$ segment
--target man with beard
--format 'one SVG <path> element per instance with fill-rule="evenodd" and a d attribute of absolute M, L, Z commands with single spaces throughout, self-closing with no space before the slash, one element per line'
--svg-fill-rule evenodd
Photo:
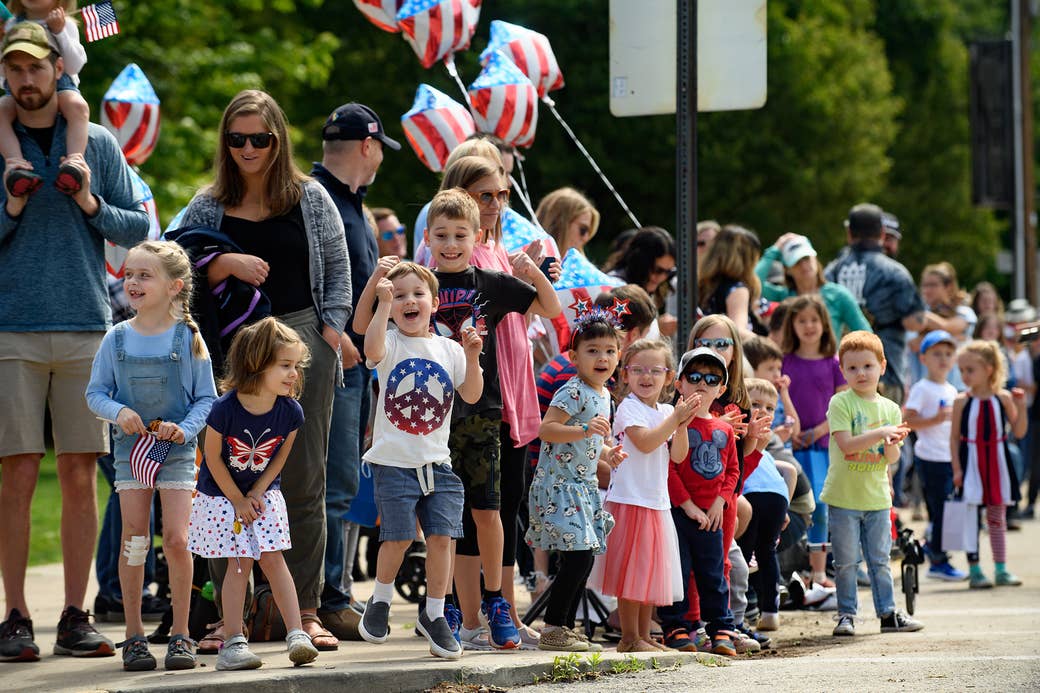
<path fill-rule="evenodd" d="M 0 462 L 0 506 L 5 520 L 0 528 L 0 561 L 7 612 L 0 626 L 0 661 L 33 661 L 40 658 L 23 589 L 29 549 L 30 507 L 45 446 L 44 407 L 50 406 L 57 473 L 62 492 L 61 533 L 65 580 L 64 610 L 58 624 L 54 654 L 77 656 L 113 656 L 114 644 L 95 630 L 83 608 L 97 529 L 96 458 L 108 450 L 107 427 L 88 410 L 84 395 L 95 353 L 111 320 L 106 283 L 104 239 L 129 247 L 145 238 L 150 224 L 115 138 L 106 129 L 91 123 L 86 154 L 65 156 L 66 125 L 57 108 L 56 85 L 64 66 L 53 37 L 40 25 L 28 21 L 11 27 L 0 49 L 7 85 L 16 103 L 15 131 L 25 158 L 4 161 L 4 183 L 14 170 L 33 170 L 45 183 L 31 196 L 5 197 L 6 186 L 0 186 L 0 268 Z M 67 196 L 53 186 L 62 162 L 78 167 L 84 181 L 80 191 Z"/>

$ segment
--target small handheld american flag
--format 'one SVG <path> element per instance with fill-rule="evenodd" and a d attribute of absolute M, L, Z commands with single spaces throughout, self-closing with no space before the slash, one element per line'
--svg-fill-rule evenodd
<path fill-rule="evenodd" d="M 87 42 L 93 42 L 119 33 L 119 27 L 112 3 L 106 0 L 84 7 L 81 11 L 84 24 L 84 30 Z"/>
<path fill-rule="evenodd" d="M 150 488 L 154 487 L 159 469 L 171 450 L 173 445 L 171 441 L 159 440 L 153 433 L 147 433 L 139 436 L 131 451 L 129 461 L 133 478 L 140 483 Z"/>

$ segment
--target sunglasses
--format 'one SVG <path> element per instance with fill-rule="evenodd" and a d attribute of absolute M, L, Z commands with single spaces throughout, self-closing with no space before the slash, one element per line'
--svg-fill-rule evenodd
<path fill-rule="evenodd" d="M 247 140 L 257 149 L 264 149 L 268 148 L 275 137 L 274 133 L 268 132 L 252 133 L 248 134 L 228 131 L 225 134 L 228 146 L 235 149 L 239 149 L 244 147 Z"/>
<path fill-rule="evenodd" d="M 706 385 L 710 387 L 714 387 L 721 384 L 723 380 L 723 376 L 712 373 L 702 373 L 698 371 L 690 371 L 683 374 L 682 377 L 691 384 L 695 385 L 699 383 L 703 380 Z"/>
<path fill-rule="evenodd" d="M 636 365 L 625 366 L 626 373 L 627 372 L 638 377 L 650 374 L 656 377 L 664 376 L 670 372 L 670 368 L 657 366 L 653 367 L 647 367 Z"/>
<path fill-rule="evenodd" d="M 694 342 L 694 347 L 709 347 L 716 351 L 722 351 L 731 348 L 735 342 L 730 338 L 717 338 L 713 339 L 705 338 L 697 338 Z"/>
<path fill-rule="evenodd" d="M 509 189 L 501 189 L 497 193 L 488 191 L 477 193 L 475 196 L 479 203 L 487 206 L 497 199 L 500 204 L 503 205 L 508 204 L 511 194 Z"/>
<path fill-rule="evenodd" d="M 381 232 L 381 239 L 384 241 L 389 241 L 393 240 L 395 235 L 405 236 L 406 231 L 406 226 L 402 224 L 395 229 L 385 230 Z"/>
<path fill-rule="evenodd" d="M 669 280 L 675 276 L 677 272 L 677 268 L 663 268 L 655 265 L 650 271 L 650 274 L 657 276 L 666 275 Z"/>
<path fill-rule="evenodd" d="M 581 238 L 585 238 L 589 236 L 591 232 L 591 228 L 587 225 L 580 225 L 578 229 Z"/>

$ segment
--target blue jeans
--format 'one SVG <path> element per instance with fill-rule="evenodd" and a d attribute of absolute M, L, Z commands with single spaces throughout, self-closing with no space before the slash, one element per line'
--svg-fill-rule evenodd
<path fill-rule="evenodd" d="M 688 582 L 691 570 L 693 571 L 700 604 L 702 620 L 707 622 L 706 630 L 713 638 L 719 630 L 728 630 L 734 627 L 733 616 L 729 607 L 730 595 L 724 572 L 724 554 L 721 528 L 714 531 L 701 530 L 697 524 L 689 518 L 681 508 L 676 507 L 671 509 L 678 536 L 680 565 L 683 582 L 683 598 L 669 606 L 660 606 L 658 611 L 665 633 L 676 627 L 691 628 L 692 624 L 684 620 L 689 607 Z"/>
<path fill-rule="evenodd" d="M 953 481 L 952 466 L 950 462 L 940 462 L 924 460 L 915 456 L 915 464 L 922 483 L 925 502 L 931 524 L 931 536 L 926 546 L 927 553 L 932 564 L 948 563 L 949 557 L 942 548 L 943 510 L 945 502 L 953 491 Z"/>
<path fill-rule="evenodd" d="M 358 490 L 360 463 L 364 432 L 367 425 L 371 403 L 370 370 L 362 363 L 343 371 L 344 379 L 343 386 L 335 388 L 330 431 L 326 475 L 326 495 L 325 499 L 327 530 L 324 569 L 325 581 L 321 601 L 322 611 L 337 611 L 349 607 L 350 595 L 342 590 L 344 557 L 343 520 Z"/>
<path fill-rule="evenodd" d="M 860 559 L 860 546 L 866 559 L 876 616 L 881 617 L 892 614 L 895 610 L 894 588 L 889 564 L 892 541 L 890 510 L 861 511 L 842 508 L 831 505 L 829 509 L 829 523 L 836 576 L 838 611 L 840 615 L 856 615 L 858 606 L 857 583 L 857 565 Z"/>
<path fill-rule="evenodd" d="M 98 466 L 109 485 L 111 491 L 106 506 L 99 536 L 95 564 L 96 574 L 99 586 L 99 593 L 106 598 L 121 600 L 122 596 L 118 572 L 119 559 L 122 552 L 122 533 L 121 511 L 118 494 L 114 490 L 115 469 L 113 455 L 109 453 L 97 459 Z M 150 547 L 145 561 L 144 583 L 145 587 L 155 580 L 155 550 Z M 150 521 L 149 535 L 154 534 L 154 512 Z"/>

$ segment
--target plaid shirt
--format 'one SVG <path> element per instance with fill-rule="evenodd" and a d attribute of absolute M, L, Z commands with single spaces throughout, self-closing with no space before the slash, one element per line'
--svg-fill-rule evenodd
<path fill-rule="evenodd" d="M 130 306 L 124 290 L 123 280 L 115 278 L 110 275 L 107 278 L 108 290 L 112 313 L 112 319 L 114 325 L 134 317 L 134 312 Z"/>

